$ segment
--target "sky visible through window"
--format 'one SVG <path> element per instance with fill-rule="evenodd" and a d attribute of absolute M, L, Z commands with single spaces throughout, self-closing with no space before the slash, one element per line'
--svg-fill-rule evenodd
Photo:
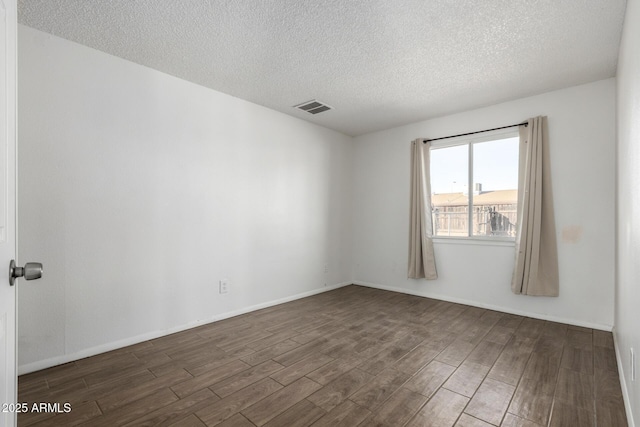
<path fill-rule="evenodd" d="M 512 137 L 492 141 L 482 142 L 474 144 L 474 183 L 482 183 L 482 192 L 491 191 L 517 189 L 518 171 L 518 137 Z M 468 181 L 468 144 L 431 150 L 431 191 L 436 194 L 449 193 L 467 193 Z"/>

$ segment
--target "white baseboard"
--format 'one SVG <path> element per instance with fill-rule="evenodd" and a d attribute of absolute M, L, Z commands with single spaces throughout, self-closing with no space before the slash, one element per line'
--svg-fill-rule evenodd
<path fill-rule="evenodd" d="M 81 350 L 77 352 L 66 354 L 18 366 L 18 375 L 22 375 L 44 369 L 114 350 L 136 344 L 146 341 L 186 330 L 206 324 L 222 320 L 273 306 L 333 290 L 352 284 L 350 281 L 316 289 L 298 294 L 275 300 L 212 316 L 213 317 L 192 322 L 169 329 L 151 332 L 89 348 Z"/>
<path fill-rule="evenodd" d="M 617 335 L 614 326 L 613 333 L 614 347 L 615 351 L 620 383 L 624 402 L 626 415 L 627 417 L 628 427 L 636 427 L 631 407 L 631 403 L 625 378 L 624 373 L 623 365 L 617 339 Z"/>
<path fill-rule="evenodd" d="M 517 310 L 507 307 L 481 303 L 476 301 L 436 294 L 423 293 L 402 288 L 359 281 L 354 281 L 353 284 L 379 289 L 407 294 L 461 304 L 498 311 L 506 313 L 528 317 L 543 320 L 551 321 L 610 332 L 612 330 L 612 326 L 579 321 L 572 319 L 565 318 L 549 315 L 545 315 L 521 310 Z"/>

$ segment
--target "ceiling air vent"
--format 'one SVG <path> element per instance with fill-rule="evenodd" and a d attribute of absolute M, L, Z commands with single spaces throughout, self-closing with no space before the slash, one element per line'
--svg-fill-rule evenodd
<path fill-rule="evenodd" d="M 295 106 L 293 107 L 311 114 L 317 114 L 322 112 L 327 111 L 333 108 L 323 103 L 316 100 L 311 100 Z"/>

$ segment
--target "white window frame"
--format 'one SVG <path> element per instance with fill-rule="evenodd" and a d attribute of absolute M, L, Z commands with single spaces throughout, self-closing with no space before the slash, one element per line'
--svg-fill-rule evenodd
<path fill-rule="evenodd" d="M 473 223 L 471 219 L 473 203 L 473 145 L 477 143 L 519 137 L 519 132 L 518 128 L 510 128 L 478 133 L 479 134 L 449 138 L 441 140 L 432 141 L 430 145 L 430 150 L 434 150 L 463 145 L 468 145 L 469 152 L 468 157 L 468 181 L 467 186 L 469 194 L 468 209 L 469 220 L 467 236 L 438 236 L 434 235 L 432 239 L 435 243 L 460 244 L 473 244 L 503 246 L 515 246 L 515 237 L 491 236 L 481 236 L 473 235 Z"/>

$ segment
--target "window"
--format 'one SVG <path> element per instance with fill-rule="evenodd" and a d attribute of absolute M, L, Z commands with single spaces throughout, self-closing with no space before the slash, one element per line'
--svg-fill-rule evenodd
<path fill-rule="evenodd" d="M 506 133 L 482 135 L 471 138 L 433 141 L 430 154 L 431 195 L 434 237 L 458 237 L 514 239 L 516 231 L 518 182 L 518 159 L 519 139 L 517 131 L 510 130 Z"/>

